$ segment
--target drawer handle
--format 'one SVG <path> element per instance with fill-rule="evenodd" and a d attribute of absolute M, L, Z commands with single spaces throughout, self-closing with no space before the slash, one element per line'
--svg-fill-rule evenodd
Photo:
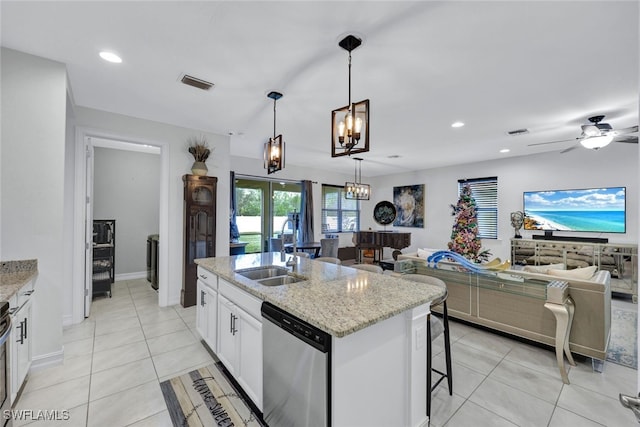
<path fill-rule="evenodd" d="M 200 277 L 205 280 L 209 277 L 203 274 L 200 274 Z"/>
<path fill-rule="evenodd" d="M 26 291 L 22 294 L 25 296 L 29 296 L 33 294 L 34 290 L 28 290 L 30 291 Z"/>

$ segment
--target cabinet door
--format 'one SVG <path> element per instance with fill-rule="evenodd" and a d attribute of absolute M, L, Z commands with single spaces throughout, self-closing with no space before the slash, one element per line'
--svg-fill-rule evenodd
<path fill-rule="evenodd" d="M 31 354 L 32 322 L 32 298 L 29 298 L 20 311 L 20 317 L 23 323 L 23 334 L 22 343 L 18 345 L 18 352 L 17 356 L 18 360 L 18 380 L 20 385 L 22 384 L 30 368 L 32 359 Z"/>
<path fill-rule="evenodd" d="M 237 351 L 237 344 L 236 340 L 237 328 L 237 323 L 234 304 L 222 295 L 219 295 L 218 314 L 219 331 L 218 344 L 218 356 L 220 360 L 231 374 L 235 376 L 236 372 L 235 364 Z"/>
<path fill-rule="evenodd" d="M 207 327 L 208 323 L 207 315 L 209 311 L 208 308 L 209 300 L 208 302 L 206 297 L 207 291 L 207 287 L 201 280 L 197 280 L 197 298 L 196 321 L 196 328 L 201 338 L 206 340 L 208 333 Z"/>
<path fill-rule="evenodd" d="M 205 341 L 214 352 L 218 353 L 217 332 L 217 325 L 218 317 L 217 319 L 218 309 L 218 293 L 214 290 L 205 286 L 206 293 L 205 298 L 206 302 L 205 309 L 207 311 L 206 320 L 206 326 L 207 334 L 205 338 Z"/>
<path fill-rule="evenodd" d="M 238 318 L 237 322 L 239 331 L 237 335 L 239 343 L 238 358 L 238 366 L 237 381 L 261 411 L 263 406 L 262 397 L 262 379 L 263 375 L 262 358 L 262 323 L 250 315 L 240 308 L 236 308 Z"/>

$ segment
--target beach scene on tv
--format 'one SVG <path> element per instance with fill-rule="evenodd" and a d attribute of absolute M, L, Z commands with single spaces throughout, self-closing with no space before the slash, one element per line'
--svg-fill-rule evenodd
<path fill-rule="evenodd" d="M 599 232 L 624 233 L 626 221 L 625 214 L 625 187 L 612 187 L 608 188 L 599 188 L 572 190 L 536 191 L 524 193 L 524 229 L 529 230 Z"/>

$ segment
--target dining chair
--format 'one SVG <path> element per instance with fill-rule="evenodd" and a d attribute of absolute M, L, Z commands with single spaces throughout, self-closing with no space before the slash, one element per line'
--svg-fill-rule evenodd
<path fill-rule="evenodd" d="M 273 252 L 280 252 L 282 249 L 282 240 L 279 238 L 270 238 L 270 251 Z"/>
<path fill-rule="evenodd" d="M 354 264 L 356 265 L 351 265 L 351 267 L 357 269 L 376 273 L 381 274 L 383 274 L 383 270 L 380 266 L 372 264 Z"/>
<path fill-rule="evenodd" d="M 339 239 L 333 238 L 328 239 L 323 237 L 320 241 L 321 246 L 320 255 L 322 257 L 332 257 L 337 258 L 338 253 Z"/>
<path fill-rule="evenodd" d="M 448 295 L 446 283 L 438 278 L 421 274 L 405 274 L 400 277 L 403 279 L 434 285 L 444 289 L 444 295 L 430 302 L 432 307 L 442 304 L 442 321 L 437 317 L 433 316 L 431 312 L 428 316 L 429 327 L 427 329 L 427 416 L 430 417 L 431 405 L 431 394 L 445 377 L 447 379 L 449 395 L 452 395 L 452 370 L 449 327 L 447 304 L 447 297 Z M 432 367 L 432 343 L 440 334 L 444 334 L 446 374 Z M 432 370 L 441 376 L 433 385 L 431 376 Z"/>
<path fill-rule="evenodd" d="M 335 257 L 325 257 L 321 256 L 321 257 L 314 258 L 314 260 L 318 261 L 340 265 L 342 264 L 341 260 Z"/>

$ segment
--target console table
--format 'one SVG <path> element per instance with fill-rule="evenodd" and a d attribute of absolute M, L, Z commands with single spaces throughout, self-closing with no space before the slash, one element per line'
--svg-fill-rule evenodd
<path fill-rule="evenodd" d="M 638 300 L 638 244 L 621 244 L 562 241 L 559 236 L 557 240 L 540 240 L 516 238 L 511 238 L 511 265 L 531 265 L 564 264 L 565 269 L 579 268 L 594 265 L 600 270 L 604 269 L 611 272 L 611 291 L 624 294 L 630 295 L 635 304 Z"/>

